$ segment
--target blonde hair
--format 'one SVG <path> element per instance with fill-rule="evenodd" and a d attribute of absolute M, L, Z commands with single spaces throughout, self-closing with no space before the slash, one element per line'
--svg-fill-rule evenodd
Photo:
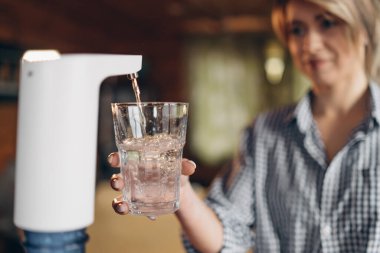
<path fill-rule="evenodd" d="M 368 39 L 365 58 L 366 58 L 365 67 L 369 79 L 380 81 L 380 0 L 297 0 L 300 1 L 306 1 L 317 5 L 321 7 L 344 22 L 347 26 L 348 32 L 348 37 L 353 43 L 357 43 L 358 36 L 356 35 L 363 31 L 364 31 Z M 286 5 L 291 0 L 275 0 L 272 12 L 272 24 L 274 31 L 278 37 L 283 43 L 287 44 L 286 15 Z"/>

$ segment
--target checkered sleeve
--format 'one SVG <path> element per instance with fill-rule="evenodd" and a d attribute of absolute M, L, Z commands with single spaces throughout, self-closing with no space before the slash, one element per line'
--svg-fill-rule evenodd
<path fill-rule="evenodd" d="M 223 226 L 223 244 L 222 253 L 235 252 L 233 253 L 245 252 L 253 246 L 253 242 L 254 210 L 254 172 L 252 158 L 252 131 L 247 129 L 243 137 L 242 144 L 237 156 L 232 163 L 228 166 L 223 174 L 215 179 L 210 189 L 206 202 L 214 211 L 220 220 Z M 188 252 L 197 252 L 185 238 L 184 245 Z"/>

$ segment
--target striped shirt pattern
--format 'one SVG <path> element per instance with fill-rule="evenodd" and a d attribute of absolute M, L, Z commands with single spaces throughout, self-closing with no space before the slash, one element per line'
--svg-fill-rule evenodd
<path fill-rule="evenodd" d="M 308 93 L 298 104 L 285 107 L 278 110 L 261 114 L 245 132 L 241 144 L 239 156 L 226 173 L 214 180 L 206 201 L 222 222 L 224 231 L 224 244 L 221 252 L 228 253 L 246 252 L 250 248 L 254 248 L 254 253 L 301 253 L 362 253 L 380 253 L 380 88 L 372 82 L 369 87 L 371 95 L 370 114 L 353 132 L 347 144 L 338 152 L 330 163 L 327 162 L 323 144 L 312 116 L 310 103 L 312 92 Z M 188 252 L 198 252 L 189 242 L 184 235 L 184 246 Z"/>

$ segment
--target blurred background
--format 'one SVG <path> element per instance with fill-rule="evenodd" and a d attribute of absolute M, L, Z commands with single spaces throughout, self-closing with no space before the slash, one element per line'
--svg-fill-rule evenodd
<path fill-rule="evenodd" d="M 143 101 L 183 101 L 191 103 L 187 143 L 184 155 L 197 163 L 199 169 L 190 179 L 203 197 L 213 178 L 230 159 L 237 147 L 241 131 L 259 112 L 298 100 L 308 87 L 307 82 L 294 68 L 286 51 L 275 37 L 271 29 L 270 18 L 271 0 L 160 0 L 124 0 L 0 0 L 0 252 L 22 253 L 12 221 L 15 152 L 19 71 L 19 62 L 24 52 L 29 49 L 55 49 L 62 53 L 110 53 L 143 55 L 143 65 L 138 78 Z M 88 229 L 90 240 L 87 246 L 89 252 L 183 252 L 180 240 L 180 228 L 173 216 L 163 216 L 153 223 L 142 217 L 117 216 L 112 212 L 111 201 L 117 195 L 108 188 L 108 178 L 117 171 L 109 168 L 106 161 L 107 155 L 115 149 L 110 103 L 134 101 L 133 89 L 125 76 L 106 78 L 101 87 L 99 110 L 99 122 L 97 183 L 95 223 Z"/>

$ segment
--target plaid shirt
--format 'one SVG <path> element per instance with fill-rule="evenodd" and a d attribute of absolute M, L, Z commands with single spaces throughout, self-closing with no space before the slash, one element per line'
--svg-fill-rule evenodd
<path fill-rule="evenodd" d="M 224 226 L 224 244 L 221 252 L 243 253 L 253 246 L 255 253 L 273 253 L 277 252 L 288 253 L 315 253 L 319 252 L 330 253 L 343 253 L 380 252 L 380 88 L 375 84 L 371 84 L 371 115 L 355 129 L 346 145 L 338 152 L 329 164 L 326 160 L 325 151 L 311 112 L 310 102 L 311 92 L 302 99 L 298 104 L 260 115 L 251 127 L 245 131 L 238 161 L 233 164 L 224 176 L 217 178 L 213 183 L 206 201 L 216 213 Z M 184 245 L 188 252 L 197 252 L 185 238 Z"/>

